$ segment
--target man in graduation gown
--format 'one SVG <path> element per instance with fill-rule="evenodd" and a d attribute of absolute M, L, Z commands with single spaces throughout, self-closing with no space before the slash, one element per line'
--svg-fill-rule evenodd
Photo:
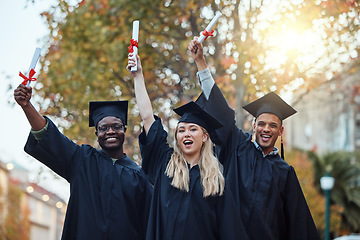
<path fill-rule="evenodd" d="M 238 210 L 247 231 L 249 238 L 255 240 L 264 239 L 275 240 L 302 239 L 315 240 L 320 239 L 302 191 L 294 169 L 279 156 L 278 149 L 274 146 L 277 139 L 283 132 L 282 120 L 297 112 L 274 93 L 270 93 L 262 98 L 244 107 L 248 111 L 256 118 L 253 126 L 255 139 L 253 143 L 251 133 L 245 133 L 235 125 L 235 112 L 230 108 L 211 75 L 203 55 L 202 46 L 195 38 L 188 46 L 198 68 L 198 77 L 203 91 L 196 102 L 221 122 L 224 126 L 216 131 L 216 137 L 215 142 L 219 159 L 224 166 L 224 174 L 226 181 L 233 194 L 238 206 Z"/>
<path fill-rule="evenodd" d="M 30 101 L 32 89 L 21 84 L 14 90 L 14 98 L 23 110 L 32 128 L 25 146 L 25 151 L 38 160 L 43 163 L 70 183 L 70 197 L 63 230 L 62 239 L 108 240 L 113 239 L 145 239 L 149 208 L 153 190 L 141 168 L 128 157 L 123 151 L 123 144 L 125 136 L 127 117 L 127 101 L 90 102 L 90 110 L 89 125 L 94 127 L 101 150 L 97 150 L 89 145 L 78 145 L 63 135 L 49 118 L 42 116 L 33 106 Z"/>

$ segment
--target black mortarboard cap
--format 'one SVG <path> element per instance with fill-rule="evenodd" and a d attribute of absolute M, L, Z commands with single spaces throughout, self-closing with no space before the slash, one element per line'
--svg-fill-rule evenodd
<path fill-rule="evenodd" d="M 181 116 L 179 122 L 181 122 L 194 123 L 199 125 L 206 129 L 209 133 L 214 130 L 219 128 L 223 126 L 220 122 L 207 112 L 203 109 L 196 103 L 192 101 L 188 103 L 181 106 L 177 108 L 173 109 L 177 114 Z"/>
<path fill-rule="evenodd" d="M 105 117 L 110 116 L 116 117 L 122 120 L 123 124 L 127 126 L 127 117 L 128 105 L 128 101 L 94 101 L 89 103 L 89 127 L 96 126 L 99 121 Z"/>
<path fill-rule="evenodd" d="M 270 92 L 264 96 L 259 99 L 256 100 L 243 107 L 246 110 L 256 118 L 261 114 L 264 113 L 271 113 L 277 116 L 281 121 L 292 115 L 298 112 L 294 109 L 283 100 L 275 93 L 274 92 Z"/>

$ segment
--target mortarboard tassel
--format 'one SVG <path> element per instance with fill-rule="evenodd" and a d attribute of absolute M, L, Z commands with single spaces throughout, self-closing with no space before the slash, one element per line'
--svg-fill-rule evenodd
<path fill-rule="evenodd" d="M 281 157 L 284 161 L 285 160 L 284 157 L 284 153 L 283 140 L 281 135 Z"/>

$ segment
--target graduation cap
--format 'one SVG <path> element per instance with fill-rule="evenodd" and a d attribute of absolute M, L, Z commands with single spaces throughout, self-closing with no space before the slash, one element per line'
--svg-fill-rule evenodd
<path fill-rule="evenodd" d="M 243 107 L 246 110 L 256 118 L 261 114 L 264 113 L 271 113 L 277 116 L 281 121 L 292 115 L 298 112 L 294 109 L 279 97 L 276 93 L 272 92 L 270 92 L 261 98 L 251 103 L 250 103 Z"/>
<path fill-rule="evenodd" d="M 282 121 L 288 117 L 298 112 L 294 109 L 279 97 L 276 93 L 272 92 L 270 92 L 261 98 L 251 103 L 250 103 L 243 107 L 246 110 L 256 118 L 263 113 L 271 113 L 275 115 Z M 284 150 L 282 138 L 281 139 L 281 158 L 285 159 L 284 158 Z"/>
<path fill-rule="evenodd" d="M 196 103 L 192 101 L 175 109 L 172 109 L 181 117 L 179 121 L 180 122 L 194 123 L 199 125 L 204 128 L 210 133 L 210 132 L 223 126 L 220 122 L 207 112 L 203 109 Z"/>
<path fill-rule="evenodd" d="M 127 117 L 128 105 L 128 101 L 93 101 L 89 103 L 89 127 L 96 126 L 99 121 L 105 117 L 110 116 L 116 117 L 122 120 L 123 124 L 127 126 Z"/>

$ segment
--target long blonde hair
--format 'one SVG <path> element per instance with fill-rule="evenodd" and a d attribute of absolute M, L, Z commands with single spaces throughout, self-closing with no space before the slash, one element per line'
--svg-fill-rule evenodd
<path fill-rule="evenodd" d="M 200 155 L 199 166 L 202 186 L 203 188 L 203 196 L 205 197 L 218 195 L 221 196 L 224 191 L 225 181 L 222 173 L 220 169 L 220 164 L 218 160 L 215 156 L 213 152 L 213 144 L 209 136 L 206 141 L 203 145 L 200 151 Z M 168 177 L 172 178 L 172 186 L 184 191 L 189 192 L 189 182 L 190 182 L 188 165 L 183 153 L 180 149 L 179 144 L 177 140 L 177 133 L 178 127 L 176 127 L 175 134 L 174 147 L 174 151 L 169 162 L 165 171 Z M 204 134 L 208 134 L 206 130 L 202 126 L 201 128 Z"/>

